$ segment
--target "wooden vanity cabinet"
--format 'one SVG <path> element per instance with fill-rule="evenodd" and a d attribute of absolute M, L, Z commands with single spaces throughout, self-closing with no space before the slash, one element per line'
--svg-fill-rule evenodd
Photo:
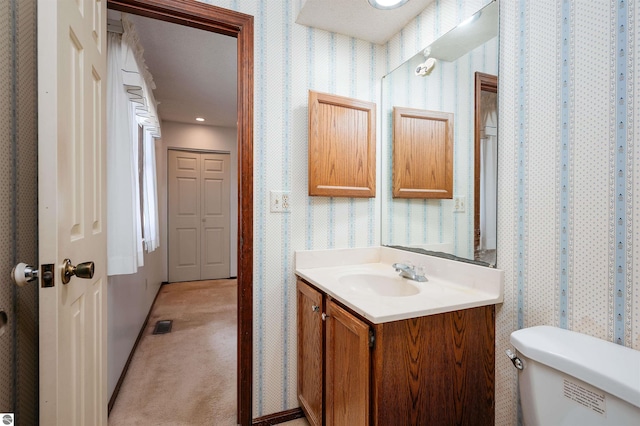
<path fill-rule="evenodd" d="M 370 323 L 304 281 L 298 279 L 298 394 L 300 403 L 311 425 L 492 425 L 494 421 L 495 310 L 493 305 L 379 324 Z M 326 320 L 322 320 L 322 313 L 327 313 Z"/>
<path fill-rule="evenodd" d="M 325 388 L 325 425 L 370 425 L 369 418 L 370 384 L 370 326 L 349 312 L 338 305 L 332 300 L 326 300 L 326 321 L 325 358 L 326 363 Z"/>
<path fill-rule="evenodd" d="M 324 328 L 321 315 L 324 311 L 324 297 L 320 292 L 297 279 L 297 349 L 298 362 L 297 367 L 297 386 L 298 400 L 311 426 L 321 426 L 323 422 L 324 397 L 323 393 L 324 387 Z"/>
<path fill-rule="evenodd" d="M 309 423 L 314 426 L 329 425 L 369 425 L 370 371 L 369 325 L 365 323 L 341 307 L 314 288 L 299 279 L 297 283 L 298 337 L 298 399 Z"/>

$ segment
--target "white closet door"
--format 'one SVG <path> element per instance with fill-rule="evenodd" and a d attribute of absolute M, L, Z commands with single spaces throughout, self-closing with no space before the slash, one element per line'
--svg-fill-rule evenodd
<path fill-rule="evenodd" d="M 230 191 L 229 154 L 203 153 L 170 150 L 168 155 L 169 197 L 169 282 L 226 278 L 230 277 Z"/>
<path fill-rule="evenodd" d="M 229 154 L 215 154 L 201 153 L 202 224 L 201 253 L 201 279 L 209 279 L 228 278 L 230 274 L 230 241 L 230 209 Z"/>
<path fill-rule="evenodd" d="M 188 281 L 200 280 L 201 253 L 200 246 L 201 231 L 200 204 L 200 157 L 198 153 L 170 150 L 168 154 L 168 177 L 169 197 L 168 210 L 169 232 L 168 250 L 169 260 L 169 282 Z"/>

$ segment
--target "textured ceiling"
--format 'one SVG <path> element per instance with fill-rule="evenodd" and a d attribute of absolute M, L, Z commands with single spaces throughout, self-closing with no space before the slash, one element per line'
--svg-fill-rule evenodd
<path fill-rule="evenodd" d="M 383 44 L 402 29 L 408 23 L 425 9 L 433 0 L 410 0 L 401 7 L 390 10 L 380 10 L 372 7 L 367 0 L 306 0 L 297 18 L 296 23 L 349 36 L 379 44 Z"/>

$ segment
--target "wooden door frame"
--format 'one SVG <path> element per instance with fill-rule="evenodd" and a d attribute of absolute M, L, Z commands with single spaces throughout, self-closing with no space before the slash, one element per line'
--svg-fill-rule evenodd
<path fill-rule="evenodd" d="M 475 121 L 474 132 L 474 258 L 479 245 L 480 239 L 480 184 L 481 148 L 481 92 L 484 91 L 497 93 L 498 87 L 498 77 L 494 75 L 479 72 L 475 72 L 474 114 Z"/>
<path fill-rule="evenodd" d="M 253 100 L 254 25 L 252 16 L 191 0 L 107 0 L 108 8 L 161 20 L 230 36 L 237 38 L 237 75 L 238 163 L 238 272 L 237 276 L 238 288 L 238 330 L 237 337 L 238 351 L 237 381 L 238 403 L 237 412 L 239 425 L 250 425 L 252 421 L 252 364 L 253 284 Z"/>

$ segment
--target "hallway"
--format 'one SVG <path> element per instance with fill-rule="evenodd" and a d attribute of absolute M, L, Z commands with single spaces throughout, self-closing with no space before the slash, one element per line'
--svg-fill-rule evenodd
<path fill-rule="evenodd" d="M 109 417 L 109 426 L 138 425 L 236 425 L 236 366 L 237 282 L 233 279 L 174 283 L 162 286 L 151 312 L 147 326 L 138 346 Z M 153 335 L 156 322 L 161 320 L 173 320 L 171 333 Z"/>

